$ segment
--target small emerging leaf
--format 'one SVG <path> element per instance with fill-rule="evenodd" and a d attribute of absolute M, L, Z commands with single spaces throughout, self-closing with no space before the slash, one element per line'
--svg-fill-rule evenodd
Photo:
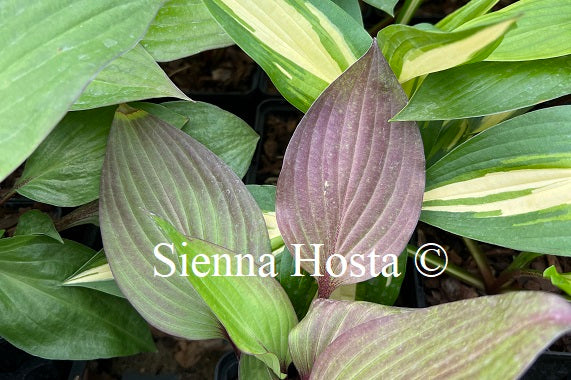
<path fill-rule="evenodd" d="M 273 370 L 275 374 L 283 378 L 282 373 L 287 373 L 287 368 L 291 360 L 287 343 L 287 336 L 297 321 L 293 308 L 286 294 L 278 282 L 271 277 L 271 269 L 255 265 L 255 259 L 244 258 L 224 248 L 200 239 L 188 238 L 181 234 L 170 224 L 156 215 L 152 218 L 173 244 L 177 253 L 181 259 L 187 260 L 188 280 L 221 322 L 233 343 L 243 352 L 255 356 Z M 194 261 L 201 262 L 200 268 Z"/>
<path fill-rule="evenodd" d="M 113 275 L 104 254 L 103 250 L 100 250 L 79 268 L 76 272 L 63 282 L 63 286 L 79 286 L 89 288 L 120 297 L 125 298 L 115 283 Z"/>
<path fill-rule="evenodd" d="M 140 45 L 136 45 L 133 49 L 110 63 L 97 76 L 87 87 L 73 106 L 72 110 L 90 109 L 110 105 L 151 98 L 172 97 L 183 99 L 189 99 L 186 95 L 176 87 L 147 51 Z"/>
<path fill-rule="evenodd" d="M 560 274 L 554 265 L 553 265 L 543 271 L 543 277 L 549 278 L 554 286 L 556 286 L 567 293 L 567 295 L 571 296 L 571 273 L 566 273 Z"/>
<path fill-rule="evenodd" d="M 53 221 L 49 215 L 38 210 L 30 210 L 20 216 L 18 223 L 14 232 L 14 236 L 21 235 L 42 235 L 50 237 L 59 242 L 63 243 L 62 239 L 55 227 Z"/>

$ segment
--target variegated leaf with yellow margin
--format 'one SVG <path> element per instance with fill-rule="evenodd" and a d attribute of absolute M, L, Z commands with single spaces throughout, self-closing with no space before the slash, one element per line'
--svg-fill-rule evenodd
<path fill-rule="evenodd" d="M 508 32 L 500 44 L 485 60 L 492 61 L 520 61 L 553 58 L 571 54 L 571 0 L 521 0 L 500 10 L 476 18 L 464 24 L 456 30 L 463 30 L 491 23 L 503 22 L 517 17 L 516 27 Z"/>
<path fill-rule="evenodd" d="M 378 42 L 391 67 L 401 83 L 416 77 L 434 72 L 440 71 L 466 63 L 481 61 L 491 53 L 501 40 L 504 35 L 515 24 L 515 18 L 485 25 L 457 32 L 444 32 L 436 30 L 429 30 L 403 25 L 392 25 L 385 28 L 378 33 Z"/>
<path fill-rule="evenodd" d="M 340 8 L 332 3 L 315 0 L 281 0 L 267 1 L 245 0 L 203 0 L 214 17 L 233 40 L 264 69 L 283 96 L 296 107 L 305 112 L 321 92 L 346 69 L 367 51 L 371 44 L 372 39 L 368 34 L 353 18 Z"/>
<path fill-rule="evenodd" d="M 571 256 L 571 145 L 571 106 L 561 106 L 536 111 L 516 117 L 490 128 L 456 148 L 427 170 L 427 183 L 421 220 L 451 232 L 479 240 L 520 250 Z"/>

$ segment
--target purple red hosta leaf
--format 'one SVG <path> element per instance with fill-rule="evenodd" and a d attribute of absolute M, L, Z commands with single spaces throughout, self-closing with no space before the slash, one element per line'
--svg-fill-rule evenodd
<path fill-rule="evenodd" d="M 414 378 L 447 379 L 514 379 L 521 375 L 543 349 L 558 337 L 571 329 L 571 305 L 561 297 L 546 293 L 520 291 L 507 294 L 470 299 L 375 319 L 352 328 L 341 335 L 330 344 L 317 359 L 311 373 L 310 380 L 353 379 L 410 379 Z"/>
<path fill-rule="evenodd" d="M 292 244 L 304 244 L 300 253 L 303 259 L 313 259 L 314 254 L 309 244 L 324 244 L 321 251 L 320 272 L 325 275 L 319 278 L 320 294 L 325 297 L 338 285 L 358 282 L 373 277 L 371 271 L 379 272 L 388 254 L 400 255 L 409 239 L 419 217 L 424 187 L 424 158 L 422 142 L 417 126 L 411 122 L 391 122 L 387 121 L 406 104 L 406 96 L 377 46 L 374 42 L 369 51 L 326 89 L 309 110 L 298 126 L 286 151 L 282 171 L 278 182 L 276 203 L 278 224 L 287 245 L 294 252 Z M 349 264 L 346 272 L 333 279 L 325 273 L 325 261 L 334 254 L 342 255 Z M 341 274 L 341 259 L 332 259 L 332 273 Z M 315 273 L 314 264 L 306 261 L 301 264 L 308 272 Z M 352 257 L 365 267 L 364 274 L 350 262 Z M 380 256 L 372 266 L 368 255 L 374 250 Z M 359 254 L 368 256 L 361 261 Z"/>

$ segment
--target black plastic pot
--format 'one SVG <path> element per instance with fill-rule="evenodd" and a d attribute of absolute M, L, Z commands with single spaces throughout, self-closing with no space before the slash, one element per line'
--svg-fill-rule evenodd
<path fill-rule="evenodd" d="M 234 352 L 230 351 L 223 355 L 215 367 L 214 380 L 238 380 L 238 361 Z"/>
<path fill-rule="evenodd" d="M 301 119 L 303 114 L 280 96 L 264 100 L 257 106 L 254 128 L 261 137 L 260 142 L 254 156 L 253 161 L 260 162 L 263 151 L 263 144 L 267 141 L 268 137 L 269 129 L 267 125 L 268 117 L 273 114 L 279 117 L 292 117 Z M 245 179 L 245 183 L 251 183 L 264 184 L 264 178 L 256 172 L 249 172 Z"/>
<path fill-rule="evenodd" d="M 571 378 L 571 353 L 556 352 L 548 351 L 539 357 L 529 370 L 523 375 L 522 380 L 563 380 Z"/>
<path fill-rule="evenodd" d="M 86 361 L 72 361 L 50 360 L 33 356 L 15 347 L 1 337 L 0 339 L 0 380 L 73 380 L 81 377 L 85 369 Z"/>
<path fill-rule="evenodd" d="M 260 77 L 263 72 L 258 66 L 252 75 L 248 90 L 241 92 L 232 91 L 230 92 L 188 92 L 187 95 L 192 99 L 196 101 L 200 101 L 215 105 L 239 117 L 245 121 L 250 125 L 253 125 L 255 120 L 256 105 L 261 101 L 262 97 L 258 91 Z"/>

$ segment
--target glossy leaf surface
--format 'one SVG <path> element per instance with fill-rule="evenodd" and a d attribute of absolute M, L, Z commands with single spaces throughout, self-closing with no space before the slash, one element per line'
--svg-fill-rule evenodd
<path fill-rule="evenodd" d="M 114 112 L 114 107 L 69 113 L 58 125 L 30 157 L 26 163 L 25 170 L 16 184 L 18 193 L 36 201 L 63 207 L 69 207 L 78 206 L 98 198 L 99 194 L 100 174 L 103 163 L 108 136 Z"/>
<path fill-rule="evenodd" d="M 144 351 L 154 351 L 154 346 L 148 326 L 127 301 L 122 299 L 89 289 L 74 287 L 65 287 L 59 286 L 76 268 L 94 255 L 94 251 L 77 243 L 67 240 L 62 244 L 48 237 L 17 236 L 0 240 L 0 275 L 2 279 L 2 286 L 0 290 L 0 335 L 14 345 L 36 356 L 54 359 L 81 360 L 129 355 Z"/>
<path fill-rule="evenodd" d="M 160 243 L 169 243 L 168 239 L 148 216 L 149 211 L 160 215 L 186 234 L 205 239 L 237 251 L 258 254 L 269 253 L 269 243 L 265 225 L 259 209 L 240 180 L 221 160 L 190 136 L 143 111 L 122 107 L 116 114 L 110 136 L 103 170 L 100 206 L 100 220 L 105 251 L 115 278 L 122 292 L 150 323 L 166 332 L 191 339 L 200 339 L 222 337 L 221 327 L 214 315 L 185 278 L 178 275 L 181 271 L 174 254 L 164 247 L 159 251 L 176 266 L 176 273 L 169 277 L 154 275 L 154 269 L 163 276 L 171 272 L 171 267 L 153 256 L 154 247 Z"/>
<path fill-rule="evenodd" d="M 169 0 L 161 8 L 146 34 L 141 43 L 157 62 L 169 61 L 192 55 L 202 51 L 232 45 L 233 41 L 216 22 L 204 4 L 202 0 Z"/>
<path fill-rule="evenodd" d="M 0 152 L 0 181 L 18 167 L 35 149 L 61 119 L 86 86 L 107 63 L 132 48 L 141 37 L 161 6 L 162 1 L 152 0 L 103 0 L 99 1 L 83 0 L 4 1 L 0 15 L 0 34 L 2 38 L 0 44 L 0 97 L 3 101 L 0 111 Z"/>
<path fill-rule="evenodd" d="M 414 123 L 389 123 L 388 119 L 406 103 L 406 96 L 377 46 L 374 43 L 370 51 L 333 83 L 318 99 L 299 124 L 288 146 L 278 184 L 276 204 L 278 224 L 287 246 L 292 250 L 293 244 L 304 244 L 300 251 L 302 259 L 314 258 L 313 250 L 308 244 L 323 244 L 320 263 L 320 292 L 326 295 L 338 285 L 362 281 L 372 277 L 371 268 L 380 271 L 383 260 L 389 254 L 397 255 L 402 252 L 417 222 L 424 186 L 424 157 L 419 131 Z M 367 259 L 355 257 L 367 269 L 361 273 L 351 264 L 341 276 L 335 278 L 325 275 L 326 259 L 334 254 L 342 255 L 348 262 L 353 255 L 365 255 Z M 341 260 L 332 260 L 330 273 L 341 274 Z M 311 274 L 315 273 L 313 262 L 304 261 L 302 265 Z M 373 250 L 383 258 L 374 262 L 368 259 Z"/>

